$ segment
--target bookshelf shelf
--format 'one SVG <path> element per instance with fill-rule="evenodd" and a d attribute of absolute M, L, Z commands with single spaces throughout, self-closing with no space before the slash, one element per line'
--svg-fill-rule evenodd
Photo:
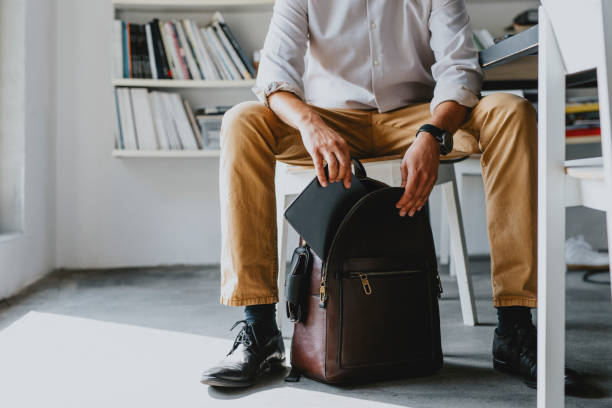
<path fill-rule="evenodd" d="M 154 150 L 150 151 L 140 150 L 132 150 L 114 149 L 112 152 L 112 156 L 116 158 L 214 158 L 220 156 L 220 150 Z"/>
<path fill-rule="evenodd" d="M 176 80 L 172 79 L 168 80 L 150 79 L 113 79 L 111 83 L 115 86 L 137 87 L 156 88 L 192 88 L 196 89 L 203 88 L 249 88 L 255 85 L 255 80 Z"/>
<path fill-rule="evenodd" d="M 116 10 L 183 10 L 187 9 L 192 10 L 229 10 L 238 8 L 242 9 L 255 8 L 260 8 L 264 9 L 269 8 L 274 4 L 274 0 L 112 0 L 112 4 Z"/>

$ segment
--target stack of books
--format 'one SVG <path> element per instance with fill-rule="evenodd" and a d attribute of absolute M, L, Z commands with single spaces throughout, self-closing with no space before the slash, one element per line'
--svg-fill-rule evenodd
<path fill-rule="evenodd" d="M 253 79 L 256 75 L 253 65 L 241 47 L 221 14 L 216 12 L 211 23 L 199 28 L 194 21 L 187 19 L 167 21 L 153 20 L 147 24 L 138 24 L 125 21 L 115 20 L 113 37 L 114 45 L 114 54 L 113 61 L 115 78 L 179 79 L 184 80 L 234 80 Z"/>
<path fill-rule="evenodd" d="M 156 150 L 196 150 L 214 148 L 218 148 L 218 140 L 211 144 L 204 141 L 190 105 L 177 93 L 150 91 L 140 88 L 117 87 L 115 91 L 116 110 L 117 122 L 115 145 L 115 149 L 152 151 Z"/>
<path fill-rule="evenodd" d="M 566 108 L 566 138 L 580 138 L 582 140 L 598 138 L 601 134 L 599 115 L 599 105 L 596 98 L 589 97 L 585 98 L 577 98 L 569 99 Z"/>

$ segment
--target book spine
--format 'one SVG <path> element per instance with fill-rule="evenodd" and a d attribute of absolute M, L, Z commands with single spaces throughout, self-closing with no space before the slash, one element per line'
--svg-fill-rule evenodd
<path fill-rule="evenodd" d="M 195 57 L 198 68 L 203 79 L 210 79 L 210 74 L 208 71 L 201 54 L 201 51 L 193 33 L 191 25 L 191 21 L 187 20 L 182 20 L 181 22 L 183 25 L 184 30 L 193 53 Z"/>
<path fill-rule="evenodd" d="M 231 79 L 236 80 L 242 79 L 242 77 L 232 61 L 230 55 L 226 51 L 224 47 L 221 42 L 219 35 L 214 25 L 209 25 L 209 27 L 214 44 L 220 56 L 231 76 Z"/>
<path fill-rule="evenodd" d="M 127 23 L 126 24 L 126 32 L 127 36 L 126 39 L 127 45 L 128 67 L 128 78 L 133 78 L 133 69 L 132 48 L 132 40 L 131 36 L 132 34 L 132 30 L 129 22 Z"/>
<path fill-rule="evenodd" d="M 239 56 L 246 68 L 249 72 L 252 78 L 256 78 L 256 72 L 250 60 L 246 55 L 244 51 L 241 47 L 227 24 L 223 21 L 219 21 L 219 24 Z"/>
<path fill-rule="evenodd" d="M 118 138 L 116 148 L 121 149 L 125 149 L 125 145 L 122 127 L 120 108 L 118 93 L 118 89 L 116 87 L 114 90 L 115 112 L 117 127 L 116 131 L 118 135 Z"/>
<path fill-rule="evenodd" d="M 212 63 L 218 76 L 220 80 L 229 79 L 223 68 L 222 64 L 217 55 L 209 39 L 209 35 L 204 27 L 200 31 L 203 42 Z"/>
<path fill-rule="evenodd" d="M 123 78 L 123 55 L 122 26 L 122 22 L 119 20 L 114 20 L 113 27 L 112 56 L 113 54 L 113 74 L 114 78 Z"/>
<path fill-rule="evenodd" d="M 158 26 L 160 37 L 168 63 L 168 67 L 170 71 L 170 77 L 178 79 L 180 77 L 176 71 L 175 63 L 173 58 L 171 45 L 169 40 L 167 31 L 164 22 L 158 22 Z"/>
<path fill-rule="evenodd" d="M 138 25 L 139 37 L 139 46 L 142 75 L 143 78 L 152 78 L 152 74 L 149 57 L 148 50 L 145 25 Z"/>
<path fill-rule="evenodd" d="M 193 50 L 187 38 L 181 21 L 176 21 L 175 26 L 178 35 L 179 41 L 184 52 L 185 60 L 190 73 L 191 78 L 197 80 L 201 80 L 202 78 L 201 72 L 200 72 L 194 57 Z"/>
<path fill-rule="evenodd" d="M 226 35 L 223 31 L 218 22 L 214 22 L 213 27 L 216 33 L 220 40 L 222 45 L 236 69 L 239 71 L 240 75 L 243 79 L 252 79 L 252 77 L 242 62 Z"/>
<path fill-rule="evenodd" d="M 193 111 L 187 100 L 183 99 L 184 108 L 191 126 L 196 143 L 198 149 L 202 149 L 203 145 L 202 136 L 197 123 L 194 116 Z"/>
<path fill-rule="evenodd" d="M 170 52 L 171 58 L 173 62 L 173 69 L 174 77 L 178 79 L 187 79 L 184 74 L 183 69 L 181 65 L 181 60 L 179 56 L 179 50 L 177 45 L 174 39 L 173 32 L 170 22 L 165 22 L 164 25 L 168 48 Z"/>
<path fill-rule="evenodd" d="M 147 24 L 145 27 L 147 47 L 151 72 L 152 79 L 158 79 L 157 60 L 155 56 L 154 46 L 151 28 L 151 24 Z"/>
<path fill-rule="evenodd" d="M 151 37 L 153 46 L 153 51 L 154 55 L 157 74 L 159 79 L 168 79 L 168 72 L 165 64 L 168 62 L 164 61 L 163 49 L 163 45 L 158 35 L 158 28 L 157 19 L 150 21 L 149 25 L 151 33 Z"/>
<path fill-rule="evenodd" d="M 123 78 L 130 78 L 129 65 L 129 47 L 128 38 L 127 27 L 126 23 L 122 21 L 122 47 L 123 69 Z"/>
<path fill-rule="evenodd" d="M 211 47 L 214 51 L 214 54 L 224 74 L 225 79 L 231 80 L 235 79 L 225 59 L 215 34 L 211 26 L 207 26 L 205 31 L 207 36 L 208 41 Z"/>
<path fill-rule="evenodd" d="M 198 49 L 199 49 L 202 56 L 203 62 L 206 68 L 206 72 L 208 75 L 208 79 L 222 79 L 214 64 L 206 46 L 205 45 L 205 41 L 200 31 L 197 27 L 195 23 L 191 20 L 191 28 L 193 32 L 194 37 L 198 45 Z"/>
<path fill-rule="evenodd" d="M 182 79 L 191 79 L 191 77 L 184 56 L 184 50 L 182 50 L 178 37 L 174 23 L 170 22 L 167 22 L 171 40 L 175 50 L 175 54 L 178 62 L 178 67 L 183 77 Z"/>

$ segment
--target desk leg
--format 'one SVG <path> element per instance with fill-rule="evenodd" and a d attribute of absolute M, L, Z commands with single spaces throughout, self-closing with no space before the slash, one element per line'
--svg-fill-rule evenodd
<path fill-rule="evenodd" d="M 564 65 L 550 21 L 544 9 L 539 7 L 539 91 L 538 174 L 538 336 L 538 375 L 537 408 L 563 408 L 564 401 L 565 321 L 565 270 L 564 249 L 565 227 L 565 177 L 564 168 L 565 146 L 564 138 L 565 128 L 565 78 Z"/>
<path fill-rule="evenodd" d="M 602 15 L 603 36 L 604 40 L 602 44 L 603 62 L 603 66 L 598 67 L 597 72 L 598 93 L 599 97 L 602 153 L 604 173 L 605 192 L 604 201 L 606 205 L 607 227 L 608 244 L 609 254 L 612 254 L 612 53 L 609 48 L 612 43 L 612 30 L 604 16 L 612 16 L 612 5 L 608 2 L 602 2 Z M 610 268 L 610 276 L 612 280 L 612 268 Z"/>

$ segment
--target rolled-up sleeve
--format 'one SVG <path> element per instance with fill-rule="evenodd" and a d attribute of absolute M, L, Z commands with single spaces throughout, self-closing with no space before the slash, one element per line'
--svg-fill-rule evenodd
<path fill-rule="evenodd" d="M 279 90 L 291 92 L 304 101 L 304 94 L 303 77 L 305 66 L 304 58 L 308 42 L 308 9 L 307 0 L 276 0 L 268 33 L 265 40 L 256 82 L 252 92 L 268 107 L 268 96 Z"/>
<path fill-rule="evenodd" d="M 431 102 L 431 113 L 441 103 L 445 101 L 453 101 L 470 108 L 475 106 L 478 102 L 482 84 L 483 76 L 478 60 L 478 54 L 474 43 L 472 27 L 463 0 L 433 0 L 429 24 L 431 34 L 430 45 L 434 53 L 436 62 L 431 67 L 433 77 L 436 82 L 433 98 Z"/>

